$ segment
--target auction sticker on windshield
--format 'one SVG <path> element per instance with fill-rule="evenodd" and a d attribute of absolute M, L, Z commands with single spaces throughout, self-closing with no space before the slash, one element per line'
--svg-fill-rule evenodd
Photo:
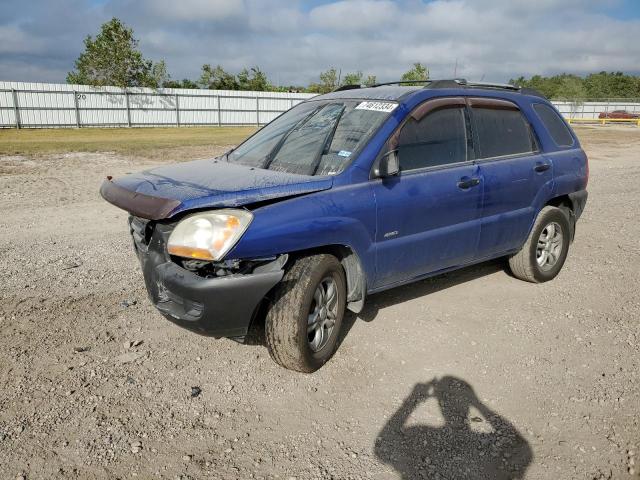
<path fill-rule="evenodd" d="M 363 101 L 354 109 L 359 110 L 367 110 L 388 113 L 392 112 L 397 106 L 397 104 L 390 102 L 368 101 Z"/>

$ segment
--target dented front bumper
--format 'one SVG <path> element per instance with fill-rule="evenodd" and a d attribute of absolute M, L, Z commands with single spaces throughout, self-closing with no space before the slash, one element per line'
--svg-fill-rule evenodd
<path fill-rule="evenodd" d="M 265 269 L 249 274 L 235 274 L 211 278 L 205 278 L 185 269 L 173 262 L 167 253 L 165 246 L 172 227 L 164 224 L 157 224 L 150 230 L 149 222 L 131 216 L 130 223 L 135 249 L 141 264 L 149 297 L 154 306 L 169 320 L 182 327 L 200 334 L 218 337 L 241 337 L 247 334 L 253 317 L 263 298 L 282 278 L 284 274 L 282 268 Z"/>

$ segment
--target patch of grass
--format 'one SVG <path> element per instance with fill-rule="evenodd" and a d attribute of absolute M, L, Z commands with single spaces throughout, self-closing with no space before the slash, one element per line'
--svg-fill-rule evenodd
<path fill-rule="evenodd" d="M 114 152 L 126 155 L 149 157 L 154 157 L 167 150 L 194 147 L 216 147 L 238 144 L 255 131 L 256 127 L 186 127 L 184 128 L 95 128 L 73 129 L 26 129 L 22 130 L 0 129 L 0 155 L 31 155 L 76 152 Z"/>

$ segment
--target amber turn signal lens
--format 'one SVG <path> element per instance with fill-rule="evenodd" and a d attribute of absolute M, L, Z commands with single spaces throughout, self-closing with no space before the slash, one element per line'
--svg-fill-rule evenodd
<path fill-rule="evenodd" d="M 207 250 L 199 248 L 190 247 L 177 245 L 169 245 L 168 248 L 168 254 L 181 257 L 190 258 L 204 260 L 213 260 L 211 253 Z"/>

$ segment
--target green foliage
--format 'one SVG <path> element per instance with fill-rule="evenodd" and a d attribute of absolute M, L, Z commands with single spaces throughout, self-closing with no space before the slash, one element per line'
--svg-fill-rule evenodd
<path fill-rule="evenodd" d="M 271 91 L 275 92 L 294 93 L 307 92 L 307 87 L 297 85 L 293 85 L 285 86 L 287 85 L 279 86 L 273 86 L 272 84 L 270 92 Z"/>
<path fill-rule="evenodd" d="M 170 80 L 165 81 L 162 86 L 166 88 L 173 88 L 194 89 L 198 89 L 199 87 L 197 83 L 189 79 L 184 79 L 180 81 L 174 80 L 168 79 Z"/>
<path fill-rule="evenodd" d="M 627 75 L 621 72 L 603 72 L 581 77 L 566 73 L 549 77 L 535 75 L 528 79 L 524 77 L 512 79 L 510 83 L 524 87 L 536 89 L 549 98 L 561 100 L 582 100 L 616 98 L 640 98 L 640 76 Z"/>
<path fill-rule="evenodd" d="M 147 86 L 150 86 L 155 88 L 164 85 L 164 83 L 170 81 L 170 75 L 168 74 L 166 65 L 164 60 L 160 61 L 152 64 L 151 70 L 149 74 L 150 80 Z"/>
<path fill-rule="evenodd" d="M 237 76 L 238 89 L 248 91 L 267 91 L 271 89 L 271 86 L 267 78 L 266 74 L 257 67 L 253 67 L 248 70 L 245 67 Z"/>
<path fill-rule="evenodd" d="M 138 40 L 134 38 L 132 29 L 128 27 L 115 17 L 108 22 L 104 23 L 95 38 L 89 35 L 84 40 L 85 49 L 75 62 L 75 70 L 67 74 L 67 83 L 99 86 L 140 87 L 149 87 L 156 88 L 169 78 L 163 61 L 155 64 L 150 60 L 144 58 L 138 48 Z"/>
<path fill-rule="evenodd" d="M 334 90 L 339 87 L 338 72 L 334 67 L 324 72 L 320 73 L 320 83 L 313 83 L 308 87 L 307 91 L 311 93 L 318 93 L 322 94 L 330 92 Z"/>
<path fill-rule="evenodd" d="M 244 68 L 237 76 L 226 71 L 219 65 L 213 67 L 209 64 L 202 65 L 202 73 L 197 83 L 202 87 L 208 89 L 231 90 L 260 91 L 271 91 L 272 87 L 265 73 L 261 71 L 258 67 Z"/>
<path fill-rule="evenodd" d="M 330 92 L 341 86 L 350 85 L 361 85 L 370 86 L 376 84 L 376 75 L 368 75 L 365 79 L 363 72 L 359 71 L 345 74 L 341 80 L 339 73 L 335 68 L 332 68 L 320 74 L 320 83 L 310 83 L 312 84 L 305 90 L 310 93 L 318 93 L 322 94 Z"/>
<path fill-rule="evenodd" d="M 412 68 L 403 74 L 400 81 L 407 82 L 417 82 L 415 83 L 408 83 L 408 85 L 415 85 L 420 86 L 425 84 L 420 81 L 425 81 L 429 79 L 429 72 L 428 68 L 420 63 L 414 63 Z"/>
<path fill-rule="evenodd" d="M 197 83 L 203 88 L 225 90 L 238 90 L 239 86 L 235 76 L 227 72 L 219 65 L 213 67 L 209 64 L 202 65 L 202 73 L 200 78 Z"/>
<path fill-rule="evenodd" d="M 352 73 L 346 73 L 342 81 L 342 85 L 362 85 L 363 73 L 360 71 Z"/>
<path fill-rule="evenodd" d="M 377 82 L 377 77 L 374 75 L 368 75 L 366 79 L 364 80 L 363 84 L 368 87 L 370 87 L 376 84 Z"/>

